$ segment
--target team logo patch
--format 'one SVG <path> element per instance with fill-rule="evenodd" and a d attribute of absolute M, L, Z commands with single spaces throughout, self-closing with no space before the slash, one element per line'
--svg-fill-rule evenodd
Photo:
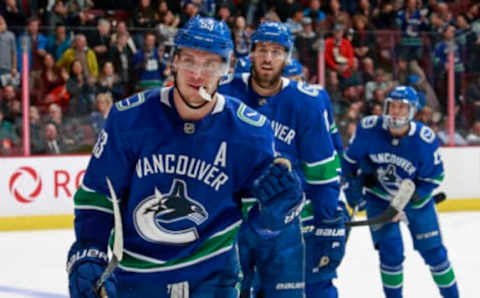
<path fill-rule="evenodd" d="M 402 179 L 400 177 L 397 173 L 396 166 L 391 164 L 390 164 L 385 168 L 381 167 L 377 169 L 378 177 L 380 182 L 384 187 L 390 194 L 395 194 L 398 189 Z"/>
<path fill-rule="evenodd" d="M 150 242 L 157 242 L 173 244 L 187 244 L 196 240 L 199 238 L 196 227 L 208 219 L 208 213 L 200 203 L 189 197 L 186 183 L 182 180 L 178 179 L 174 179 L 169 193 L 163 194 L 155 187 L 154 194 L 144 199 L 137 207 L 134 212 L 135 226 L 140 235 L 146 240 Z"/>

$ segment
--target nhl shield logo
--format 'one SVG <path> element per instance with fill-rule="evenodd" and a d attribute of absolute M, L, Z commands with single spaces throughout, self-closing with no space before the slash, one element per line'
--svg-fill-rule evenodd
<path fill-rule="evenodd" d="M 187 184 L 182 180 L 178 179 L 174 179 L 169 194 L 161 194 L 159 190 L 155 188 L 154 194 L 144 199 L 137 207 L 134 212 L 134 220 L 136 229 L 141 236 L 146 240 L 150 242 L 157 242 L 180 245 L 192 242 L 199 238 L 196 227 L 208 219 L 208 213 L 202 205 L 188 196 Z"/>

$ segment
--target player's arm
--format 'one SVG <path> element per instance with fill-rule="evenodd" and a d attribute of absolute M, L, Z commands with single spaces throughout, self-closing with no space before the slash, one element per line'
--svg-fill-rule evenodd
<path fill-rule="evenodd" d="M 370 116 L 364 118 L 358 122 L 356 131 L 342 159 L 343 190 L 347 199 L 348 204 L 353 208 L 356 207 L 360 210 L 365 209 L 365 201 L 362 194 L 363 186 L 367 186 L 372 183 L 372 176 L 374 176 L 373 169 L 367 155 L 366 149 L 368 146 L 368 130 L 376 126 L 379 118 L 375 116 Z"/>
<path fill-rule="evenodd" d="M 247 223 L 261 236 L 270 237 L 275 235 L 289 225 L 299 214 L 303 206 L 303 198 L 301 184 L 298 177 L 291 167 L 290 161 L 284 158 L 280 159 L 274 148 L 274 142 L 273 133 L 269 121 L 264 121 L 263 125 L 257 129 L 257 133 L 254 140 L 252 139 L 245 143 L 245 160 L 248 160 L 248 175 L 241 185 L 240 192 L 250 194 L 257 199 L 259 203 L 252 207 L 248 215 Z"/>
<path fill-rule="evenodd" d="M 71 297 L 94 297 L 93 286 L 102 273 L 108 262 L 107 251 L 108 240 L 114 223 L 113 214 L 113 207 L 109 196 L 110 192 L 106 183 L 107 176 L 112 182 L 119 199 L 127 193 L 129 178 L 132 172 L 132 160 L 128 155 L 128 145 L 124 138 L 124 132 L 117 127 L 118 122 L 121 112 L 114 106 L 110 112 L 106 122 L 105 128 L 100 134 L 95 146 L 81 186 L 74 195 L 75 219 L 74 223 L 76 240 L 71 247 L 68 254 L 67 269 L 69 276 L 69 289 Z M 115 294 L 115 280 L 113 276 L 104 283 L 104 287 L 110 296 Z"/>
<path fill-rule="evenodd" d="M 420 208 L 430 199 L 433 191 L 440 185 L 444 178 L 444 169 L 439 147 L 439 142 L 433 131 L 429 127 L 423 126 L 420 133 L 420 137 L 427 143 L 422 157 L 422 161 L 419 166 L 417 176 L 414 181 L 416 186 L 415 194 L 409 206 L 413 208 Z"/>

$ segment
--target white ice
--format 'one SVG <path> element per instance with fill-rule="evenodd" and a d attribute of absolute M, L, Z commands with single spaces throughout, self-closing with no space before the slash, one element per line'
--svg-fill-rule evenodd
<path fill-rule="evenodd" d="M 67 283 L 67 275 L 65 271 L 65 264 L 67 251 L 74 238 L 73 230 L 52 230 L 54 231 L 0 232 L 0 298 L 35 297 L 55 298 L 68 296 Z M 480 212 L 464 212 L 460 213 L 441 213 L 440 218 L 444 240 L 448 249 L 450 258 L 455 270 L 462 298 L 476 298 L 480 297 L 479 287 L 480 283 L 480 239 L 479 235 L 480 223 Z M 341 298 L 367 298 L 383 297 L 378 267 L 377 255 L 372 246 L 367 228 L 361 227 L 353 230 L 347 246 L 347 254 L 339 270 L 339 278 L 336 282 L 339 289 Z M 441 297 L 433 282 L 428 269 L 418 254 L 412 248 L 412 244 L 405 227 L 403 230 L 406 260 L 404 264 L 404 297 L 411 298 L 428 298 Z"/>

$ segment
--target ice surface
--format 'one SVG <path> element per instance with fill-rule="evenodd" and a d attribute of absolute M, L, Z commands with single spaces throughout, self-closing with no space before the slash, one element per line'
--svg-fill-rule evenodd
<path fill-rule="evenodd" d="M 73 230 L 55 230 L 51 231 L 0 232 L 0 298 L 35 297 L 59 298 L 68 296 L 67 283 L 67 277 L 65 266 L 67 251 L 74 238 Z M 444 240 L 448 249 L 450 258 L 455 270 L 462 298 L 476 298 L 480 297 L 478 284 L 480 283 L 480 212 L 463 212 L 461 213 L 440 213 L 440 219 Z M 340 294 L 340 298 L 367 298 L 383 297 L 379 272 L 377 255 L 372 246 L 368 229 L 364 227 L 355 227 L 348 242 L 346 256 L 339 270 L 339 277 L 336 281 Z M 441 297 L 434 284 L 427 266 L 423 262 L 418 253 L 414 252 L 409 234 L 403 226 L 406 260 L 404 264 L 404 297 L 409 298 L 423 297 L 428 298 Z"/>

